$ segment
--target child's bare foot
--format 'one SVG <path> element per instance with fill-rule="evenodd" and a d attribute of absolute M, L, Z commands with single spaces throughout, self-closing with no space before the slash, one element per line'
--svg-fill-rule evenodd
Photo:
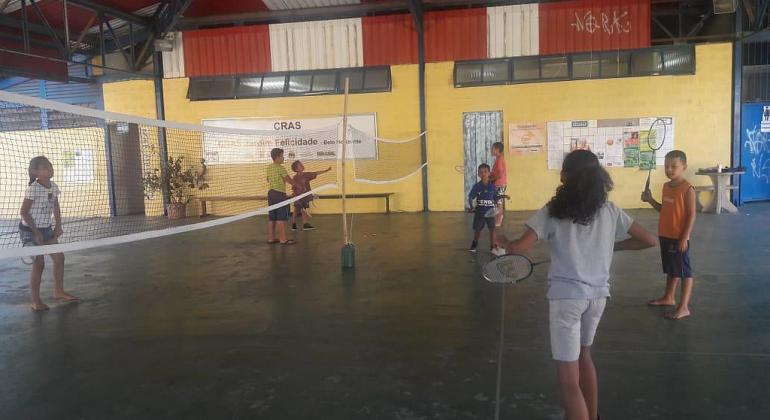
<path fill-rule="evenodd" d="M 56 293 L 53 297 L 57 300 L 68 302 L 79 302 L 80 298 L 77 297 L 64 292 L 60 292 L 62 293 Z"/>
<path fill-rule="evenodd" d="M 673 300 L 669 300 L 664 298 L 657 298 L 659 299 L 654 299 L 647 302 L 648 307 L 649 306 L 675 306 L 676 304 L 677 303 Z"/>
<path fill-rule="evenodd" d="M 664 315 L 667 319 L 673 320 L 677 320 L 690 316 L 690 312 L 689 309 L 685 308 L 677 308 L 677 309 Z"/>
<path fill-rule="evenodd" d="M 49 306 L 48 306 L 41 301 L 37 302 L 33 302 L 31 305 L 31 309 L 36 312 L 41 311 L 45 311 L 50 309 Z"/>

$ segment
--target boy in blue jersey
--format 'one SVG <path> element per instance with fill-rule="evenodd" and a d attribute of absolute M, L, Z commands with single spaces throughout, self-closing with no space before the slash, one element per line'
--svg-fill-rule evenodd
<path fill-rule="evenodd" d="M 481 164 L 478 168 L 478 177 L 482 180 L 473 186 L 468 196 L 469 206 L 468 211 L 474 213 L 473 225 L 474 233 L 474 238 L 470 248 L 470 252 L 476 252 L 479 238 L 485 226 L 488 228 L 490 236 L 490 250 L 494 251 L 495 210 L 495 206 L 500 197 L 493 182 L 490 181 L 490 167 L 486 164 Z"/>

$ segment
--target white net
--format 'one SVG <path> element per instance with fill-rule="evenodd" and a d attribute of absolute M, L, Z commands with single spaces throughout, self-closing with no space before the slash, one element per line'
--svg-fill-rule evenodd
<path fill-rule="evenodd" d="M 134 241 L 221 225 L 278 209 L 326 190 L 337 188 L 337 164 L 341 151 L 340 129 L 338 125 L 316 130 L 296 130 L 286 133 L 173 123 L 89 109 L 0 91 L 0 179 L 3 185 L 0 194 L 0 258 L 45 254 Z M 294 161 L 301 161 L 305 172 L 317 175 L 300 189 L 285 184 L 286 196 L 272 196 L 276 204 L 267 203 L 271 185 L 266 176 L 272 162 L 270 151 L 275 148 L 283 148 L 285 162 L 281 165 L 292 179 L 298 174 L 291 168 Z M 62 234 L 55 245 L 23 247 L 24 235 L 19 211 L 26 199 L 32 202 L 29 215 L 40 228 L 57 225 L 52 215 L 53 203 L 58 200 L 61 211 Z M 30 185 L 30 161 L 37 156 L 45 156 L 53 168 L 52 185 L 42 178 Z M 228 216 L 220 218 L 200 218 L 207 215 Z"/>
<path fill-rule="evenodd" d="M 376 144 L 377 157 L 373 158 L 362 158 L 358 156 L 353 156 L 354 162 L 353 177 L 355 182 L 378 185 L 399 183 L 419 174 L 427 164 L 422 162 L 421 145 L 421 140 L 425 132 L 410 139 L 398 140 L 381 138 L 372 136 L 352 126 L 349 129 L 349 141 L 354 144 L 361 144 L 372 143 Z M 354 154 L 356 149 L 352 148 Z"/>

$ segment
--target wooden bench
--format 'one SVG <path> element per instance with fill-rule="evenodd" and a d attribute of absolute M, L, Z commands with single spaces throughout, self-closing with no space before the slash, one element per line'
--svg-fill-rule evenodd
<path fill-rule="evenodd" d="M 267 196 L 263 195 L 256 195 L 254 196 L 214 196 L 200 197 L 196 199 L 201 203 L 201 217 L 204 217 L 208 215 L 208 202 L 221 201 L 239 202 L 246 201 L 267 201 Z M 357 194 L 346 194 L 346 199 L 357 199 L 380 198 L 385 198 L 386 213 L 390 213 L 390 198 L 395 193 L 375 193 Z M 318 199 L 342 199 L 342 194 L 334 194 L 332 195 L 319 195 L 314 198 Z"/>

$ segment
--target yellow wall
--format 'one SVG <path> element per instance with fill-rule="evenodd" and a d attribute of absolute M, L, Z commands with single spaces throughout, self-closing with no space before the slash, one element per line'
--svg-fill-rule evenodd
<path fill-rule="evenodd" d="M 729 43 L 696 46 L 696 75 L 662 76 L 512 85 L 469 88 L 453 88 L 453 62 L 427 64 L 428 181 L 431 210 L 456 211 L 464 208 L 463 175 L 455 169 L 464 164 L 462 120 L 464 112 L 502 110 L 504 114 L 505 140 L 508 147 L 507 127 L 511 123 L 590 119 L 672 116 L 676 119 L 675 147 L 687 151 L 690 162 L 689 179 L 698 185 L 709 181 L 694 175 L 696 168 L 730 163 L 732 50 Z M 167 120 L 199 124 L 204 119 L 244 117 L 328 116 L 342 113 L 343 96 L 336 95 L 283 98 L 204 101 L 190 101 L 186 99 L 188 79 L 168 79 L 163 82 Z M 392 66 L 393 92 L 350 95 L 350 113 L 377 113 L 378 136 L 395 139 L 414 137 L 419 131 L 417 66 Z M 526 210 L 539 208 L 549 199 L 558 183 L 558 172 L 547 170 L 547 158 L 544 154 L 508 157 L 509 210 Z M 155 116 L 152 81 L 130 81 L 104 85 L 105 109 L 150 117 Z M 418 211 L 422 208 L 420 176 L 415 176 L 402 183 L 389 185 L 349 184 L 351 192 L 396 192 L 391 207 L 397 211 Z M 643 207 L 639 197 L 646 175 L 637 169 L 613 168 L 610 172 L 617 186 L 610 199 L 625 208 Z M 385 210 L 383 200 L 351 200 L 352 211 L 368 212 Z M 336 199 L 316 202 L 316 212 L 340 212 L 340 206 Z M 237 212 L 249 208 L 248 203 L 241 208 L 230 204 L 216 208 L 215 213 Z M 665 178 L 661 169 L 653 174 L 654 188 L 658 192 Z M 235 187 L 227 193 L 252 195 L 265 193 Z M 403 149 L 415 162 L 419 147 Z"/>
<path fill-rule="evenodd" d="M 258 117 L 313 117 L 341 115 L 343 110 L 343 95 L 310 96 L 285 98 L 202 101 L 190 101 L 186 98 L 189 79 L 164 79 L 164 93 L 166 120 L 198 124 L 204 119 Z M 350 114 L 377 113 L 378 136 L 393 139 L 411 138 L 419 133 L 418 82 L 417 66 L 392 66 L 392 91 L 387 93 L 360 94 L 350 95 L 349 110 Z M 152 82 L 122 82 L 105 85 L 105 106 L 107 110 L 148 116 L 148 109 L 154 114 L 153 90 Z M 348 191 L 352 193 L 385 192 L 396 192 L 391 201 L 391 211 L 417 211 L 422 209 L 422 193 L 420 176 L 415 176 L 396 184 L 382 185 L 360 184 L 352 181 L 349 170 Z M 381 212 L 385 210 L 384 199 L 360 199 L 349 201 L 350 211 L 367 212 Z M 267 191 L 254 191 L 254 185 L 264 184 L 261 173 L 257 182 L 228 188 L 227 194 L 238 195 L 261 195 Z M 314 211 L 321 213 L 341 211 L 339 200 L 319 200 L 314 205 Z M 213 209 L 215 213 L 232 213 L 248 209 L 250 204 L 240 206 L 230 203 L 217 207 L 216 201 Z M 415 146 L 405 146 L 401 148 L 405 158 L 419 164 L 419 142 L 414 142 Z M 394 157 L 388 151 L 396 148 L 388 145 L 380 145 L 380 164 L 386 164 Z M 190 145 L 181 146 L 169 140 L 169 154 L 174 156 L 174 148 L 184 147 L 187 156 L 192 155 Z M 242 164 L 244 177 L 254 177 L 255 170 Z M 219 167 L 211 167 L 210 172 L 214 178 Z M 196 139 L 195 149 L 200 153 L 200 139 Z M 222 195 L 208 190 L 203 195 Z M 222 185 L 218 184 L 213 190 L 221 191 Z M 335 190 L 326 190 L 328 194 L 340 193 Z M 213 179 L 209 182 L 217 183 L 217 179 Z"/>
<path fill-rule="evenodd" d="M 3 192 L 0 196 L 0 217 L 9 218 L 18 217 L 25 191 L 29 182 L 28 169 L 30 159 L 39 155 L 45 155 L 52 163 L 55 174 L 53 179 L 61 189 L 62 194 L 60 201 L 63 218 L 107 216 L 110 214 L 103 129 L 97 127 L 19 131 L 7 131 L 0 133 L 0 140 L 3 144 L 1 156 L 3 163 L 0 172 L 0 177 L 3 181 Z M 65 174 L 68 161 L 68 154 L 77 150 L 90 151 L 92 155 L 93 171 L 93 179 L 78 182 L 67 182 Z"/>
<path fill-rule="evenodd" d="M 508 147 L 508 127 L 510 123 L 634 117 L 675 116 L 675 147 L 687 152 L 689 160 L 688 179 L 696 184 L 707 184 L 708 180 L 693 174 L 697 168 L 730 163 L 732 53 L 731 44 L 713 44 L 696 46 L 696 74 L 685 76 L 663 76 L 463 88 L 453 88 L 453 63 L 427 64 L 427 113 L 430 210 L 462 210 L 465 204 L 463 193 L 463 175 L 454 168 L 463 166 L 463 112 L 504 111 L 506 152 Z M 530 156 L 507 156 L 509 201 L 508 210 L 529 210 L 539 208 L 549 199 L 558 183 L 558 171 L 547 170 L 547 157 L 544 153 Z M 610 198 L 617 204 L 625 208 L 644 207 L 638 199 L 647 175 L 637 169 L 614 168 L 609 171 L 617 186 Z M 666 177 L 660 168 L 653 175 L 654 191 L 659 191 Z"/>

